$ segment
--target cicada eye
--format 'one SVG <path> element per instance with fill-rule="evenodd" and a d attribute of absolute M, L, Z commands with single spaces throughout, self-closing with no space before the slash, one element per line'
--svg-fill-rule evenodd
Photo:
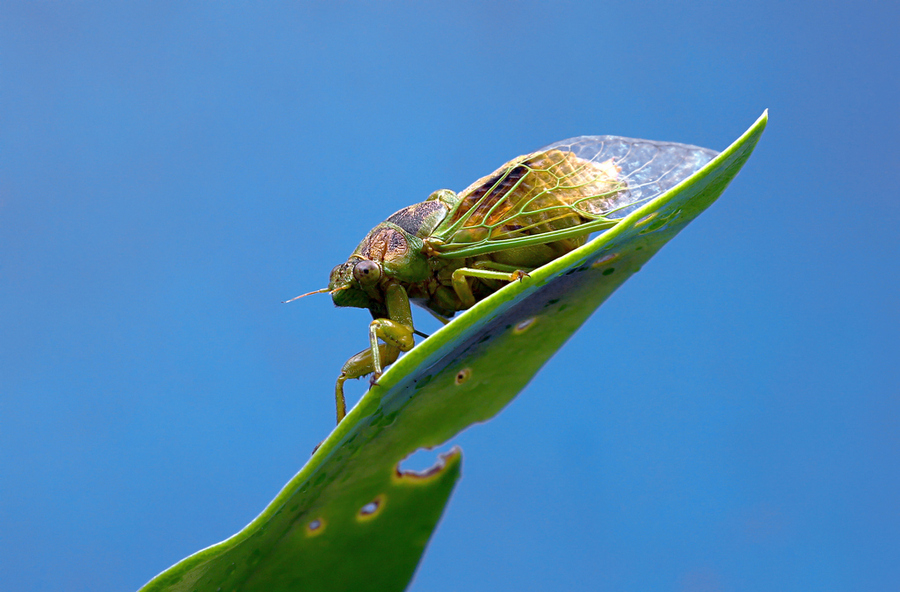
<path fill-rule="evenodd" d="M 376 263 L 369 260 L 362 260 L 354 266 L 353 273 L 354 277 L 361 285 L 365 286 L 372 285 L 380 279 L 381 275 L 381 267 Z"/>

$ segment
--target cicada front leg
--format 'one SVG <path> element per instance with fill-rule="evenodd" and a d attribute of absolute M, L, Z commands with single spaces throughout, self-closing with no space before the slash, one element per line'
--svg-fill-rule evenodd
<path fill-rule="evenodd" d="M 475 304 L 475 297 L 467 281 L 468 278 L 475 278 L 510 282 L 523 279 L 529 275 L 526 270 L 503 264 L 486 261 L 477 261 L 472 268 L 463 267 L 454 270 L 451 277 L 454 290 L 464 308 L 468 309 Z"/>
<path fill-rule="evenodd" d="M 375 385 L 386 366 L 396 361 L 401 351 L 410 351 L 415 344 L 412 317 L 409 300 L 405 290 L 400 284 L 392 283 L 385 289 L 385 301 L 390 318 L 381 318 L 373 320 L 369 327 L 369 335 L 370 347 L 353 356 L 345 363 L 337 380 L 335 390 L 337 424 L 346 416 L 346 406 L 343 385 L 346 380 L 361 377 L 368 374 L 373 374 L 371 385 Z M 385 343 L 378 343 L 379 338 Z"/>

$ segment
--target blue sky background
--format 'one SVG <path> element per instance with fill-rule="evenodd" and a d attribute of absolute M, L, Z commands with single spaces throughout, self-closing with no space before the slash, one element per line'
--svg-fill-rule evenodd
<path fill-rule="evenodd" d="M 690 143 L 722 150 L 769 107 L 770 125 L 751 160 L 723 197 L 617 292 L 500 416 L 453 439 L 464 448 L 463 476 L 411 590 L 674 590 L 884 590 L 900 588 L 900 395 L 898 297 L 900 242 L 900 15 L 891 2 L 596 2 L 276 3 L 219 6 L 211 3 L 3 3 L 0 12 L 0 574 L 4 590 L 133 590 L 178 559 L 237 532 L 269 502 L 333 426 L 333 382 L 343 361 L 365 345 L 366 311 L 334 309 L 326 296 L 284 306 L 279 301 L 321 286 L 370 228 L 396 210 L 442 187 L 461 189 L 510 158 L 572 135 L 611 134 Z"/>

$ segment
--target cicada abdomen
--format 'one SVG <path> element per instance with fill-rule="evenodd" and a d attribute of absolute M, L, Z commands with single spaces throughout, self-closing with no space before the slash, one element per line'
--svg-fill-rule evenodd
<path fill-rule="evenodd" d="M 442 251 L 450 253 L 457 248 L 484 245 L 484 252 L 497 252 L 491 258 L 498 261 L 508 260 L 539 265 L 585 244 L 591 229 L 580 234 L 525 247 L 514 247 L 507 253 L 508 246 L 520 239 L 574 228 L 603 218 L 625 186 L 619 175 L 619 169 L 611 159 L 599 163 L 577 157 L 571 152 L 553 149 L 521 156 L 507 163 L 495 172 L 475 182 L 459 195 L 459 202 L 449 218 L 445 220 L 435 232 L 435 236 L 444 243 Z"/>

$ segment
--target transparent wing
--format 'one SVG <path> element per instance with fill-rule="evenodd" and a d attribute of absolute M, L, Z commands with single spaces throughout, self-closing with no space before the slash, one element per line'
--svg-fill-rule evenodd
<path fill-rule="evenodd" d="M 538 243 L 546 243 L 585 235 L 614 225 L 616 221 L 681 182 L 716 156 L 715 151 L 688 145 L 609 136 L 583 136 L 554 143 L 538 151 L 512 160 L 490 175 L 479 180 L 459 194 L 460 201 L 453 213 L 434 231 L 432 246 L 438 253 L 450 257 L 464 257 Z"/>
<path fill-rule="evenodd" d="M 548 146 L 542 150 L 558 149 L 570 152 L 576 157 L 591 162 L 602 162 L 610 159 L 620 170 L 620 178 L 626 186 L 625 190 L 616 196 L 613 208 L 606 217 L 616 219 L 624 217 L 645 203 L 667 191 L 694 173 L 719 154 L 715 150 L 679 143 L 663 142 L 612 136 L 582 136 L 557 142 Z"/>

